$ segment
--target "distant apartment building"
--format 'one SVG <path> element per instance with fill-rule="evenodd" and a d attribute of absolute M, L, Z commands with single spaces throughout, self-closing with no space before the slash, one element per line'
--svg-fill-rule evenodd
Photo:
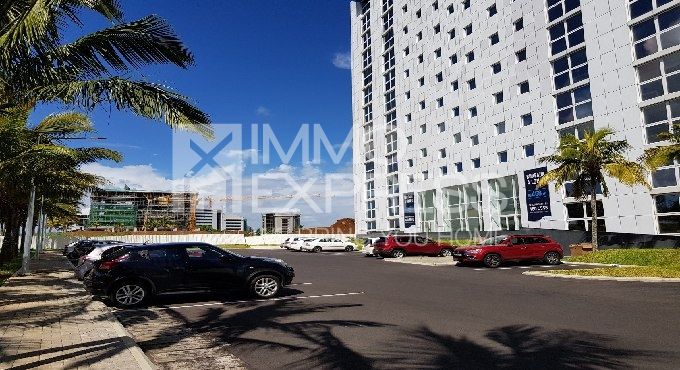
<path fill-rule="evenodd" d="M 262 215 L 262 230 L 263 234 L 289 234 L 298 232 L 300 228 L 300 214 L 292 213 L 267 213 Z"/>
<path fill-rule="evenodd" d="M 631 144 L 630 159 L 637 158 L 647 148 L 666 144 L 658 134 L 673 131 L 672 123 L 680 121 L 680 0 L 514 0 L 365 0 L 351 2 L 355 204 L 356 227 L 358 234 L 394 230 L 414 232 L 498 231 L 525 228 L 564 230 L 589 230 L 590 209 L 573 197 L 571 183 L 561 189 L 536 187 L 536 182 L 548 169 L 538 159 L 554 152 L 561 135 L 572 134 L 582 139 L 586 132 L 609 126 L 617 132 L 615 139 L 625 139 Z M 598 197 L 598 222 L 606 231 L 646 234 L 680 234 L 680 165 L 675 161 L 650 174 L 651 191 L 641 187 L 630 188 L 608 179 L 610 197 Z"/>
<path fill-rule="evenodd" d="M 248 228 L 247 221 L 244 217 L 238 216 L 234 216 L 224 215 L 221 222 L 222 226 L 221 231 L 230 232 L 244 232 Z"/>

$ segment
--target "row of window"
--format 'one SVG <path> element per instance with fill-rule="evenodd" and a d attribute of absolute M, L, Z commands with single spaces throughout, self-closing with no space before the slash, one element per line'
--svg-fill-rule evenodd
<path fill-rule="evenodd" d="M 661 13 L 649 19 L 634 25 L 632 29 L 636 59 L 640 59 L 656 53 L 661 50 L 665 50 L 680 44 L 680 7 L 676 7 Z"/>

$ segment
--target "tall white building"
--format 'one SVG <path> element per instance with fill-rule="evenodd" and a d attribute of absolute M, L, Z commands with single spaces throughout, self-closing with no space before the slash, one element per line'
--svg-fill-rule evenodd
<path fill-rule="evenodd" d="M 585 131 L 608 126 L 617 132 L 615 139 L 625 139 L 633 146 L 629 158 L 637 158 L 645 148 L 663 144 L 657 134 L 669 131 L 680 110 L 680 0 L 365 0 L 351 2 L 355 204 L 357 233 L 396 230 L 411 232 L 491 231 L 524 228 L 567 230 L 588 230 L 589 209 L 569 195 L 571 189 L 536 189 L 534 185 L 546 168 L 538 159 L 554 152 L 560 135 L 570 133 L 581 137 Z M 680 234 L 680 177 L 678 163 L 672 163 L 650 176 L 653 190 L 626 187 L 609 178 L 610 197 L 600 199 L 599 221 L 607 231 L 646 234 Z"/>

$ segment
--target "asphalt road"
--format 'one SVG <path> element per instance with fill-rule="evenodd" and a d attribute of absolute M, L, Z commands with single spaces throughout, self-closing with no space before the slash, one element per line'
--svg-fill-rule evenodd
<path fill-rule="evenodd" d="M 353 369 L 376 368 L 505 368 L 509 369 L 680 368 L 680 284 L 587 281 L 547 278 L 522 275 L 522 271 L 546 269 L 538 265 L 518 265 L 496 270 L 451 266 L 433 267 L 395 263 L 364 257 L 357 253 L 308 253 L 263 250 L 237 253 L 283 258 L 296 268 L 296 285 L 286 290 L 279 300 L 255 302 L 240 297 L 190 296 L 171 296 L 160 299 L 150 309 L 124 313 L 128 321 L 161 326 L 165 324 L 148 313 L 163 311 L 183 323 L 189 334 L 203 337 L 228 346 L 229 351 L 253 369 L 298 368 L 332 368 Z"/>

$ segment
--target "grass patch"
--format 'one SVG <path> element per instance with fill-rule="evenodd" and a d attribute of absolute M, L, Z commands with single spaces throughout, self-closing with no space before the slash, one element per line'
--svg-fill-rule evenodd
<path fill-rule="evenodd" d="M 550 271 L 551 273 L 567 275 L 592 276 L 627 277 L 647 277 L 670 278 L 680 278 L 680 250 L 676 249 L 609 249 L 586 254 L 582 256 L 566 258 L 570 262 L 578 262 L 612 264 L 627 265 L 636 265 L 632 267 L 606 268 L 584 269 Z"/>
<path fill-rule="evenodd" d="M 588 269 L 562 270 L 550 271 L 554 274 L 566 275 L 589 276 L 625 277 L 645 277 L 668 278 L 680 278 L 680 269 L 671 269 L 659 267 L 645 266 L 639 267 L 602 268 Z"/>
<path fill-rule="evenodd" d="M 21 266 L 22 261 L 21 258 L 17 258 L 5 264 L 0 265 L 0 286 L 4 284 L 4 282 L 16 272 Z"/>
<path fill-rule="evenodd" d="M 449 244 L 455 247 L 459 247 L 466 246 L 474 245 L 476 243 L 472 240 L 462 239 L 439 239 L 438 242 L 441 243 Z"/>
<path fill-rule="evenodd" d="M 217 246 L 220 248 L 225 249 L 249 249 L 250 247 L 250 245 L 246 244 L 222 244 Z"/>

